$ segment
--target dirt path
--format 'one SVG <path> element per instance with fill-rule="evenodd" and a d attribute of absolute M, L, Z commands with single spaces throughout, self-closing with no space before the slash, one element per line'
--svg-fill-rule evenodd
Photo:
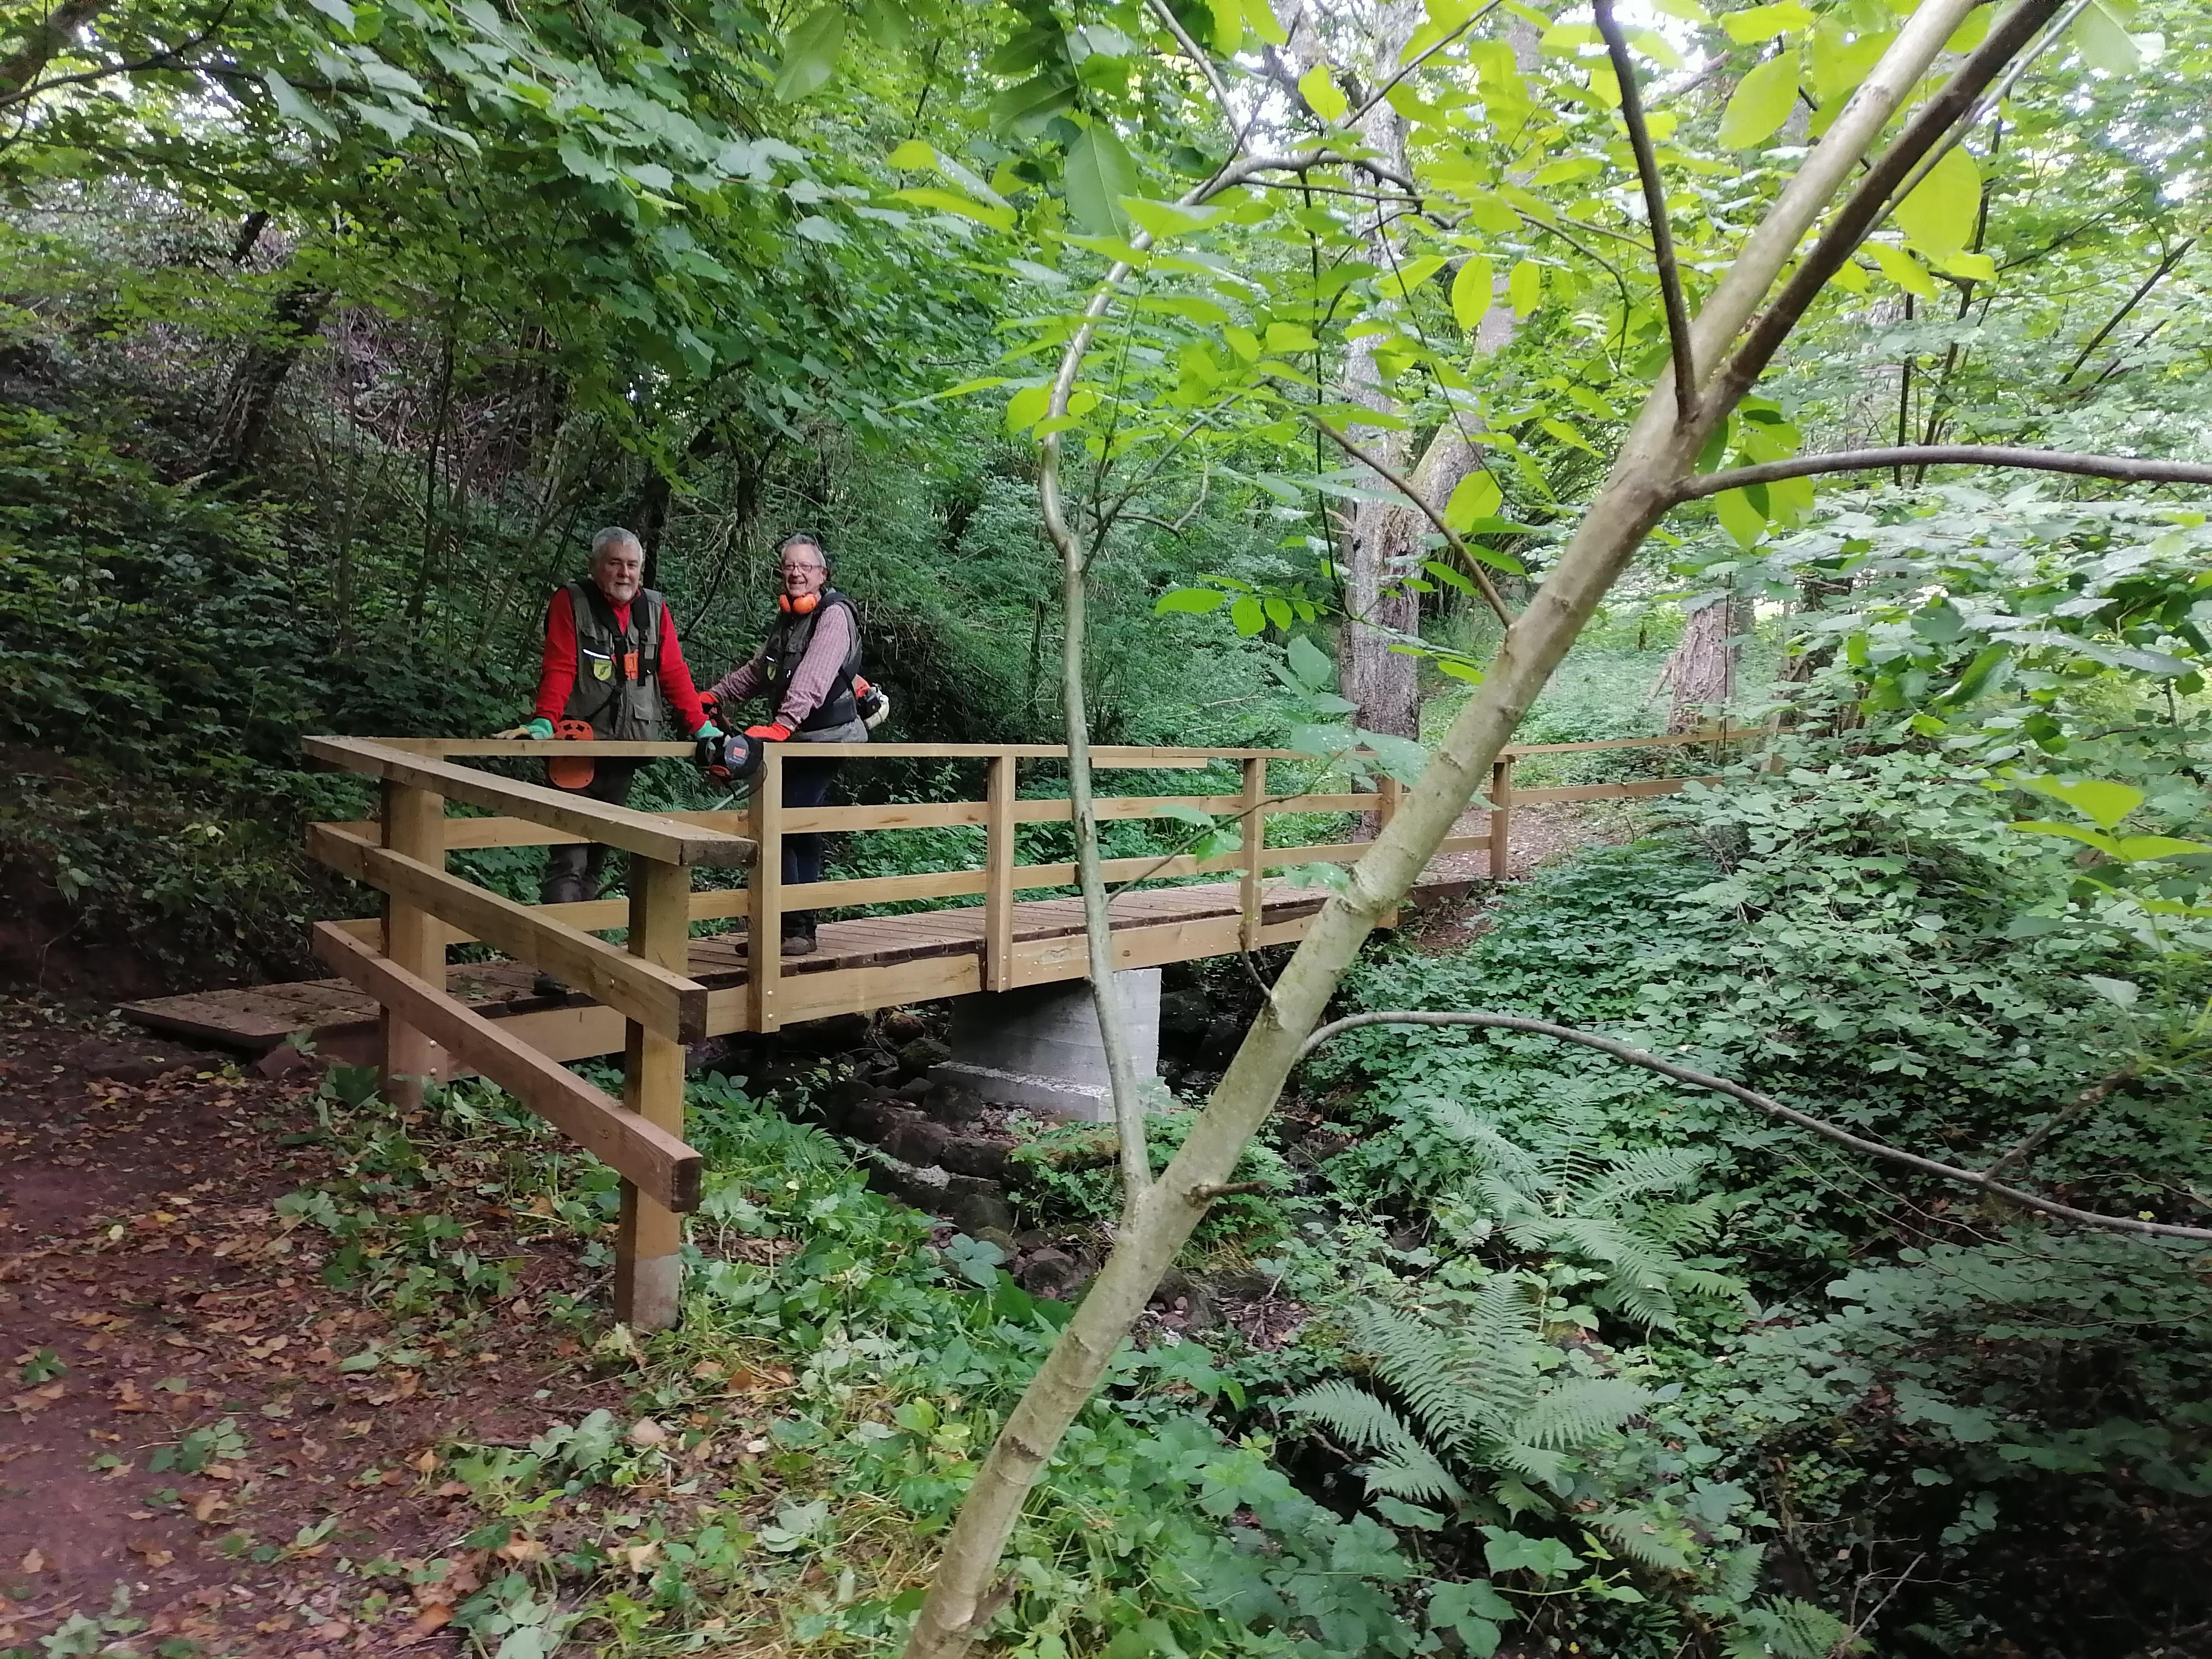
<path fill-rule="evenodd" d="M 452 1651 L 451 1608 L 484 1577 L 487 1552 L 464 1541 L 475 1522 L 462 1486 L 441 1477 L 438 1448 L 457 1438 L 514 1442 L 597 1404 L 619 1404 L 619 1389 L 592 1382 L 580 1346 L 525 1304 L 564 1285 L 586 1288 L 572 1249 L 532 1239 L 528 1222 L 464 1187 L 434 1194 L 456 1235 L 446 1243 L 513 1268 L 488 1301 L 430 1290 L 418 1319 L 375 1311 L 343 1285 L 356 1279 L 323 1229 L 306 1224 L 285 1194 L 325 1193 L 344 1174 L 337 1146 L 319 1130 L 313 1083 L 242 1075 L 222 1059 L 0 1001 L 0 1659 L 34 1659 L 40 1639 L 64 1631 L 74 1641 L 45 1651 L 91 1654 L 119 1636 L 141 1655 L 240 1656 Z M 427 1201 L 400 1192 L 401 1211 Z"/>

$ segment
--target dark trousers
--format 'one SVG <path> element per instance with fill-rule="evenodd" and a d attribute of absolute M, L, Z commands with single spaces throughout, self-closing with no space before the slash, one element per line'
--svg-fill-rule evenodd
<path fill-rule="evenodd" d="M 540 892 L 542 903 L 575 902 L 598 897 L 608 847 L 595 842 L 558 845 L 550 848 Z M 592 781 L 580 791 L 570 792 L 607 805 L 626 805 L 639 763 L 601 760 L 596 763 Z"/>
<path fill-rule="evenodd" d="M 825 803 L 842 761 L 835 757 L 802 758 L 805 744 L 794 743 L 785 748 L 782 766 L 781 804 L 786 809 L 819 806 Z M 786 888 L 819 881 L 826 836 L 820 833 L 785 834 L 781 838 L 781 880 Z M 781 925 L 785 935 L 814 937 L 817 916 L 811 912 L 786 912 Z"/>

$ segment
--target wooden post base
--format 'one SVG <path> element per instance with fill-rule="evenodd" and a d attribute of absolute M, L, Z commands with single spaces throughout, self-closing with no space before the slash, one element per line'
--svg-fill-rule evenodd
<path fill-rule="evenodd" d="M 682 1261 L 680 1249 L 665 1250 L 672 1216 L 625 1181 L 621 1188 L 622 1206 L 617 1239 L 617 1267 L 612 1290 L 615 1316 L 635 1332 L 654 1332 L 673 1328 L 679 1322 Z M 666 1253 L 649 1254 L 658 1248 Z"/>

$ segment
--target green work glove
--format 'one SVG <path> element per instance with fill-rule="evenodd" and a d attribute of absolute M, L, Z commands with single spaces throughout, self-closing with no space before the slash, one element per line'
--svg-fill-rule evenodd
<path fill-rule="evenodd" d="M 555 735 L 554 725 L 550 720 L 541 716 L 533 718 L 524 729 L 523 735 L 531 740 L 550 740 Z"/>
<path fill-rule="evenodd" d="M 692 734 L 695 739 L 704 741 L 720 738 L 726 736 L 720 728 L 710 720 L 703 721 Z"/>

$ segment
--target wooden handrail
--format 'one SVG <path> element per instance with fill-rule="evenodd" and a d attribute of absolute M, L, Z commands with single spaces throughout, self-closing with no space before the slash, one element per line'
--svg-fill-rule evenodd
<path fill-rule="evenodd" d="M 696 981 L 617 948 L 540 908 L 520 903 L 400 854 L 313 825 L 308 842 L 310 854 L 356 880 L 374 886 L 431 915 L 454 930 L 491 943 L 514 958 L 553 972 L 659 1035 L 688 1043 L 706 1036 L 708 992 Z M 619 925 L 626 917 L 609 917 L 607 926 Z"/>
<path fill-rule="evenodd" d="M 471 767 L 410 753 L 373 739 L 307 736 L 301 744 L 307 755 L 356 774 L 428 791 L 514 815 L 637 854 L 681 866 L 739 864 L 751 860 L 753 842 L 718 830 L 692 827 L 672 829 L 665 817 L 589 799 L 574 793 L 502 778 Z"/>

